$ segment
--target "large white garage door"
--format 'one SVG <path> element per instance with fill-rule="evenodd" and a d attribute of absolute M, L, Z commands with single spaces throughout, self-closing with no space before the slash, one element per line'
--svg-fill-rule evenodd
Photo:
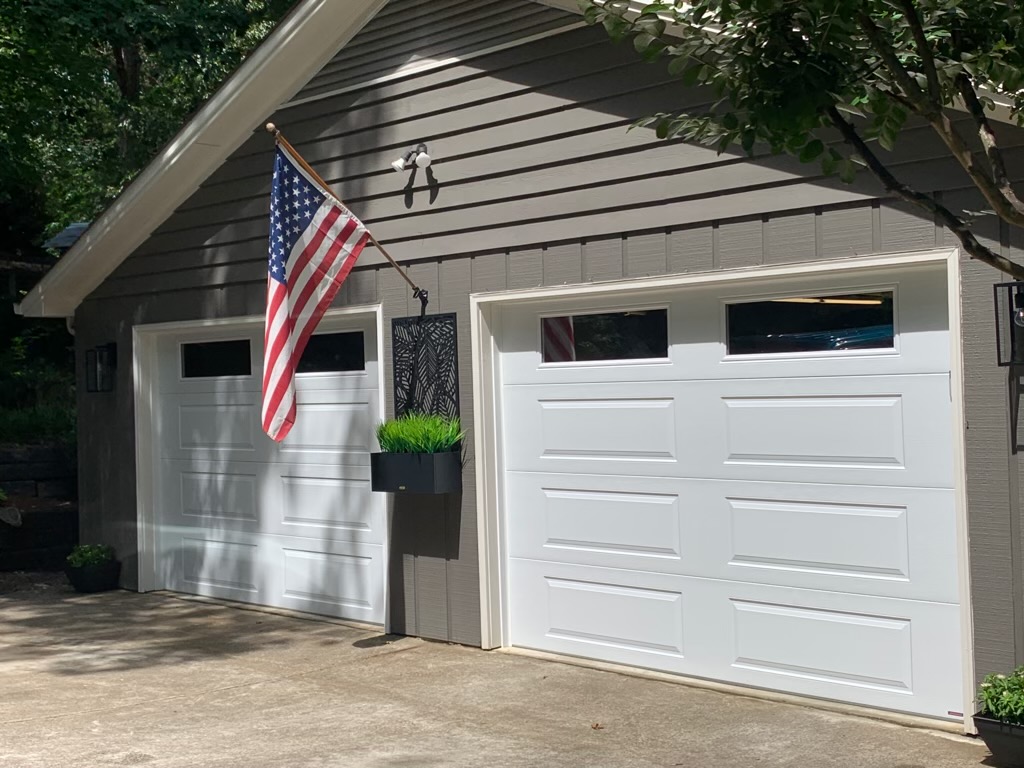
<path fill-rule="evenodd" d="M 384 577 L 385 505 L 382 495 L 369 492 L 369 454 L 379 411 L 379 373 L 375 321 L 329 318 L 322 321 L 303 358 L 297 383 L 298 408 L 296 425 L 282 444 L 275 444 L 260 429 L 263 328 L 261 322 L 165 335 L 158 341 L 159 403 L 153 432 L 158 441 L 156 567 L 159 588 L 379 623 L 384 622 Z"/>
<path fill-rule="evenodd" d="M 501 310 L 508 641 L 514 645 L 932 716 L 953 718 L 962 708 L 948 327 L 944 270 L 919 267 L 847 276 L 683 289 L 669 295 L 524 305 Z"/>

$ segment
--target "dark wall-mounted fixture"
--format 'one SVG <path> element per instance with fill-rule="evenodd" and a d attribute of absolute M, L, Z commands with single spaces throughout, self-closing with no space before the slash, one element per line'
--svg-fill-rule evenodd
<path fill-rule="evenodd" d="M 117 345 L 113 341 L 87 350 L 85 354 L 86 366 L 86 391 L 90 393 L 114 391 L 114 376 L 117 364 Z"/>
<path fill-rule="evenodd" d="M 994 286 L 995 322 L 997 341 L 997 365 L 1008 368 L 1008 389 L 1010 401 L 1010 412 L 1011 452 L 1015 454 L 1024 447 L 1019 443 L 1018 430 L 1021 394 L 1024 389 L 1024 282 L 999 283 Z"/>
<path fill-rule="evenodd" d="M 425 169 L 431 165 L 432 159 L 428 152 L 427 144 L 422 143 L 411 149 L 402 156 L 391 163 L 391 167 L 397 172 L 401 173 L 414 167 Z"/>

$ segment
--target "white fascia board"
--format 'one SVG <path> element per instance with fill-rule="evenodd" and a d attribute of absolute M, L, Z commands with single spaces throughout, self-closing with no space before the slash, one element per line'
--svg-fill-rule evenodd
<path fill-rule="evenodd" d="M 178 134 L 104 212 L 15 309 L 21 315 L 40 317 L 64 317 L 72 315 L 81 302 L 198 188 L 200 184 L 246 140 L 265 118 L 290 98 L 384 7 L 387 0 L 305 0 L 289 15 L 191 119 Z"/>

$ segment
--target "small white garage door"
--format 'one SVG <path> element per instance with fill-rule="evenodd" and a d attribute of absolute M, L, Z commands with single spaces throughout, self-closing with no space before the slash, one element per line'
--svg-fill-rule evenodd
<path fill-rule="evenodd" d="M 384 622 L 385 503 L 382 495 L 369 492 L 369 455 L 379 411 L 379 372 L 375 320 L 327 318 L 310 341 L 297 376 L 297 422 L 282 444 L 273 443 L 260 429 L 263 323 L 252 323 L 165 335 L 158 340 L 159 400 L 153 432 L 158 441 L 156 563 L 158 588 L 330 615 L 379 624 Z"/>
<path fill-rule="evenodd" d="M 943 718 L 955 717 L 962 707 L 948 320 L 944 270 L 921 267 L 871 274 L 689 289 L 634 300 L 592 298 L 503 308 L 501 322 L 508 643 L 519 646 Z"/>

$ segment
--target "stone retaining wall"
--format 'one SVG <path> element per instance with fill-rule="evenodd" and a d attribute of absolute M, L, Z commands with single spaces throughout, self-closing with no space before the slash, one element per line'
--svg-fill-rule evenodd
<path fill-rule="evenodd" d="M 27 446 L 13 445 L 0 445 L 0 486 L 9 498 L 3 506 L 13 506 L 19 510 L 20 525 L 12 525 L 0 521 L 0 571 L 60 569 L 68 553 L 78 540 L 77 471 L 74 446 L 52 445 Z"/>
<path fill-rule="evenodd" d="M 77 499 L 77 473 L 75 447 L 60 445 L 40 445 L 34 446 L 12 445 L 0 445 L 0 487 L 10 496 L 21 496 L 73 500 Z"/>

